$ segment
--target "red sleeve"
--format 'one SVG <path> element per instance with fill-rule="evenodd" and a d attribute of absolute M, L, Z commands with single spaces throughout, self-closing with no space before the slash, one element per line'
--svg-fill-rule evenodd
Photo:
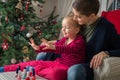
<path fill-rule="evenodd" d="M 85 43 L 82 36 L 78 36 L 77 38 L 68 45 L 55 45 L 56 47 L 56 53 L 79 53 L 79 51 L 83 48 L 85 48 Z"/>
<path fill-rule="evenodd" d="M 44 50 L 42 49 L 46 46 L 39 46 L 39 50 L 36 50 L 36 53 L 45 52 L 54 52 L 56 50 L 46 49 L 48 50 Z"/>

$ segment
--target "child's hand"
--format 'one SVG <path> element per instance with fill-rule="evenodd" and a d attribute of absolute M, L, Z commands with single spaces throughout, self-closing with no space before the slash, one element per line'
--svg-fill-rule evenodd
<path fill-rule="evenodd" d="M 39 46 L 36 45 L 33 39 L 34 38 L 30 38 L 30 42 L 28 42 L 30 46 L 31 45 L 34 50 L 39 50 Z"/>
<path fill-rule="evenodd" d="M 48 43 L 50 42 L 43 38 L 41 39 L 42 43 L 46 46 L 42 49 L 44 50 L 49 49 L 56 50 L 55 45 L 54 45 L 50 43 Z"/>
<path fill-rule="evenodd" d="M 58 41 L 56 40 L 50 40 L 52 41 L 48 41 L 48 43 L 53 44 L 54 44 Z"/>

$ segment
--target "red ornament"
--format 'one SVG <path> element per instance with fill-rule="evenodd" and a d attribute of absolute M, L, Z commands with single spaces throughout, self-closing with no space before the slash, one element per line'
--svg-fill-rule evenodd
<path fill-rule="evenodd" d="M 40 13 L 44 12 L 43 11 L 43 7 L 44 6 L 40 5 Z"/>
<path fill-rule="evenodd" d="M 28 5 L 29 3 L 27 0 L 26 4 Z"/>
<path fill-rule="evenodd" d="M 28 7 L 30 3 L 28 0 L 26 3 L 26 10 L 28 10 Z"/>
<path fill-rule="evenodd" d="M 8 43 L 6 42 L 9 40 L 5 39 L 3 41 L 4 43 Z"/>
<path fill-rule="evenodd" d="M 57 22 L 56 20 L 52 20 L 52 24 L 54 25 L 58 23 Z"/>
<path fill-rule="evenodd" d="M 42 13 L 42 9 L 40 9 L 40 13 Z"/>
<path fill-rule="evenodd" d="M 24 31 L 25 30 L 25 26 L 23 26 L 25 25 L 21 26 L 20 31 Z"/>
<path fill-rule="evenodd" d="M 26 5 L 26 10 L 28 10 L 28 5 Z"/>
<path fill-rule="evenodd" d="M 41 30 L 37 30 L 39 36 L 41 36 L 42 33 Z"/>
<path fill-rule="evenodd" d="M 5 20 L 7 24 L 8 22 L 8 17 L 6 15 Z"/>
<path fill-rule="evenodd" d="M 20 20 L 24 20 L 24 14 L 22 14 L 20 18 Z"/>
<path fill-rule="evenodd" d="M 3 50 L 8 50 L 9 46 L 7 42 L 6 44 L 5 41 L 2 45 Z"/>

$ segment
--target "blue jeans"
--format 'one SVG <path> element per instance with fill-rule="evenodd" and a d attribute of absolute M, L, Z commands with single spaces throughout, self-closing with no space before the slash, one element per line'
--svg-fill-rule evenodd
<path fill-rule="evenodd" d="M 44 52 L 42 52 L 38 53 L 38 55 L 36 56 L 36 60 L 46 60 L 46 54 L 48 53 Z"/>
<path fill-rule="evenodd" d="M 49 60 L 47 61 L 51 60 L 52 61 L 61 56 L 59 55 L 61 54 L 56 54 L 52 52 L 42 52 L 38 53 L 38 54 L 36 58 L 36 60 Z"/>
<path fill-rule="evenodd" d="M 68 75 L 68 76 L 67 80 L 86 80 L 86 71 L 83 65 L 79 64 L 75 65 L 74 65 L 69 68 L 67 73 Z"/>
<path fill-rule="evenodd" d="M 4 67 L 0 67 L 0 72 L 4 72 Z"/>
<path fill-rule="evenodd" d="M 93 80 L 94 78 L 93 69 L 88 66 L 90 66 L 89 63 L 81 63 L 83 64 L 78 64 L 71 66 L 68 70 L 68 74 L 67 72 L 68 76 L 68 80 Z"/>

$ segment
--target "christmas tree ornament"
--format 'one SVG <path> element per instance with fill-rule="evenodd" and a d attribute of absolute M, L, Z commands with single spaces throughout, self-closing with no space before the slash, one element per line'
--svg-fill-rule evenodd
<path fill-rule="evenodd" d="M 29 0 L 27 0 L 25 8 L 26 8 L 26 12 L 27 11 L 30 3 Z"/>
<path fill-rule="evenodd" d="M 28 38 L 30 38 L 34 35 L 31 33 L 27 33 L 26 36 Z"/>
<path fill-rule="evenodd" d="M 25 9 L 26 7 L 26 11 L 28 11 L 28 5 L 26 5 Z"/>
<path fill-rule="evenodd" d="M 15 7 L 16 8 L 22 10 L 22 5 L 21 0 L 19 0 L 19 1 Z"/>
<path fill-rule="evenodd" d="M 3 44 L 2 42 L 2 46 L 3 50 L 8 50 L 9 46 L 7 42 L 4 42 Z"/>
<path fill-rule="evenodd" d="M 5 19 L 6 23 L 8 23 L 8 16 L 6 16 Z"/>
<path fill-rule="evenodd" d="M 8 1 L 6 0 L 0 0 L 5 3 L 6 2 Z"/>
<path fill-rule="evenodd" d="M 23 62 L 25 62 L 30 61 L 29 57 L 24 56 L 23 58 Z"/>
<path fill-rule="evenodd" d="M 21 21 L 24 21 L 24 14 L 22 14 L 20 18 Z"/>
<path fill-rule="evenodd" d="M 41 36 L 42 32 L 41 30 L 37 30 L 38 35 Z"/>
<path fill-rule="evenodd" d="M 18 18 L 17 21 L 20 22 L 21 20 L 22 19 Z"/>
<path fill-rule="evenodd" d="M 15 58 L 12 58 L 11 61 L 12 64 L 15 64 L 17 62 Z"/>
<path fill-rule="evenodd" d="M 30 61 L 29 57 L 24 58 L 27 60 L 25 61 Z"/>
<path fill-rule="evenodd" d="M 41 14 L 43 11 L 42 9 L 39 10 Z"/>
<path fill-rule="evenodd" d="M 26 46 L 25 45 L 22 49 L 22 51 L 24 54 L 28 53 L 28 47 Z"/>
<path fill-rule="evenodd" d="M 25 26 L 23 24 L 20 29 L 20 31 L 24 31 L 25 30 Z"/>
<path fill-rule="evenodd" d="M 52 24 L 54 25 L 58 23 L 57 22 L 56 20 L 52 20 Z"/>
<path fill-rule="evenodd" d="M 5 39 L 3 41 L 4 43 L 8 43 L 6 42 L 9 40 Z"/>
<path fill-rule="evenodd" d="M 40 10 L 39 10 L 41 14 L 43 11 L 43 7 L 44 6 L 40 5 Z"/>
<path fill-rule="evenodd" d="M 27 0 L 26 5 L 29 5 L 30 4 L 29 0 Z"/>

